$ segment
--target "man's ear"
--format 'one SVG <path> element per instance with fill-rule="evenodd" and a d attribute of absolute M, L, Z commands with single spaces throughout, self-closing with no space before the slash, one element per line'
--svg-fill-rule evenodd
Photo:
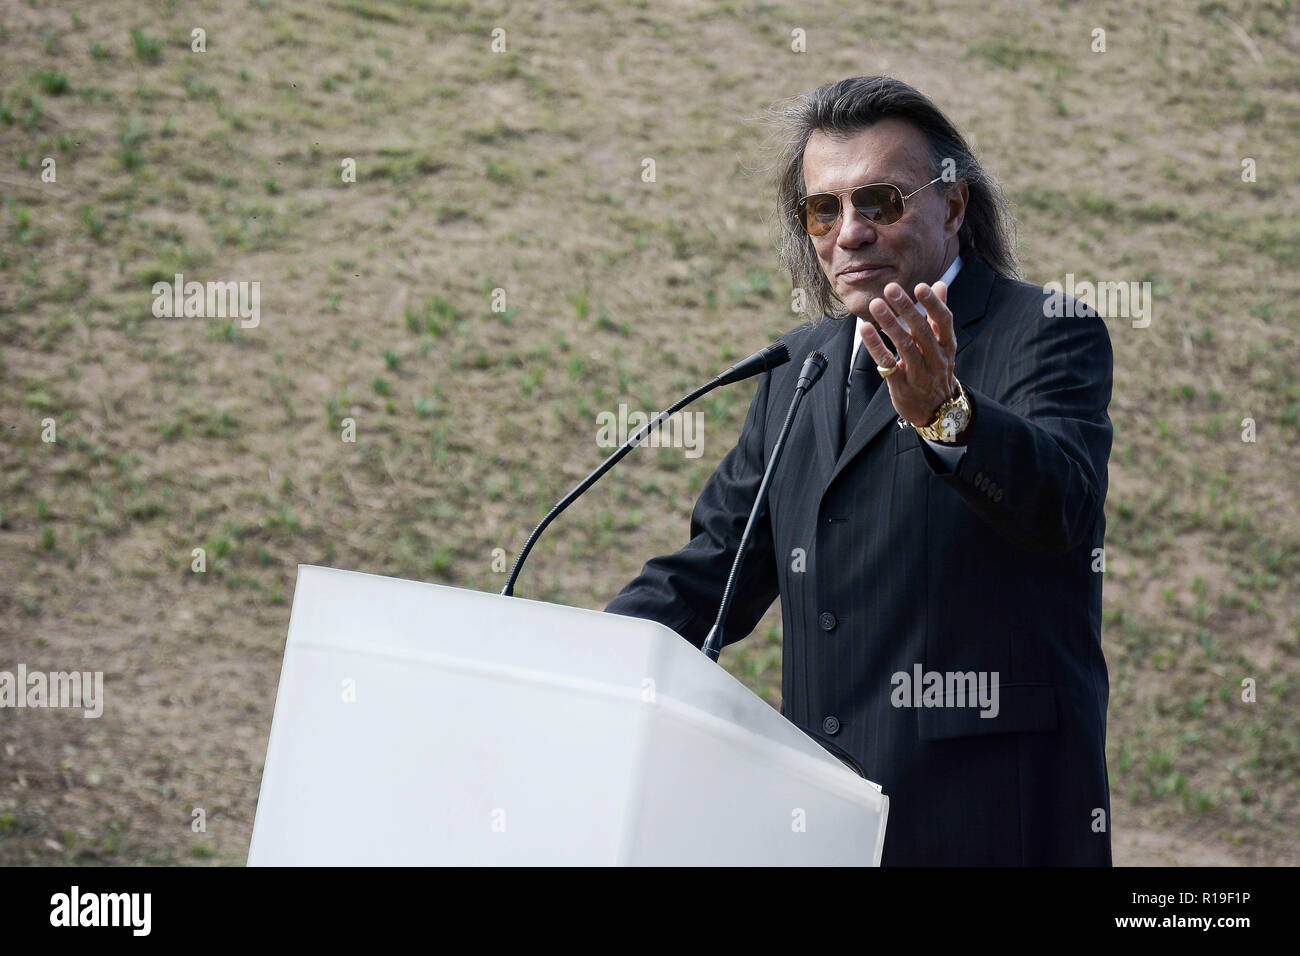
<path fill-rule="evenodd" d="M 945 193 L 946 210 L 945 227 L 945 235 L 954 236 L 958 234 L 964 222 L 964 218 L 969 196 L 968 186 L 965 180 L 958 180 Z"/>

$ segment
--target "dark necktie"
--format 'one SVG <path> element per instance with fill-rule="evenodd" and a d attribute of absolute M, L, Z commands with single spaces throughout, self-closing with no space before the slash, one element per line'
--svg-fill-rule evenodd
<path fill-rule="evenodd" d="M 847 406 L 841 439 L 841 449 L 883 381 L 876 368 L 876 364 L 865 345 L 859 345 L 848 386 Z M 892 344 L 882 333 L 881 337 L 892 352 Z"/>

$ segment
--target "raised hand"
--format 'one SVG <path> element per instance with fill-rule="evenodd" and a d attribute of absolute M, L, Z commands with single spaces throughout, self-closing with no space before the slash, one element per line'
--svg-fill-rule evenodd
<path fill-rule="evenodd" d="M 884 343 L 875 325 L 868 320 L 861 329 L 862 341 L 878 367 L 899 369 L 885 378 L 893 405 L 900 416 L 919 428 L 929 425 L 942 404 L 959 393 L 954 371 L 956 347 L 952 313 L 946 305 L 947 286 L 941 282 L 930 285 L 922 282 L 915 287 L 916 301 L 910 299 L 898 283 L 891 282 L 883 289 L 884 297 L 875 297 L 869 304 L 870 315 L 898 348 L 897 360 Z"/>

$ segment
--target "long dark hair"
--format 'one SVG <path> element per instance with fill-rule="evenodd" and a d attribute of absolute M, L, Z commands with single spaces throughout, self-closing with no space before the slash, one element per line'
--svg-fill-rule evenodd
<path fill-rule="evenodd" d="M 852 77 L 820 87 L 775 110 L 784 140 L 776 178 L 779 228 L 779 256 L 796 289 L 805 289 L 810 315 L 816 321 L 826 314 L 837 318 L 849 315 L 823 271 L 810 238 L 798 224 L 797 202 L 804 196 L 803 155 L 812 132 L 849 137 L 883 119 L 893 117 L 908 121 L 920 130 L 928 142 L 932 178 L 943 174 L 945 159 L 953 162 L 952 177 L 934 185 L 947 190 L 958 180 L 965 180 L 970 194 L 958 240 L 964 253 L 980 256 L 998 276 L 1017 277 L 1013 218 L 999 184 L 983 169 L 959 130 L 925 94 L 891 76 Z"/>

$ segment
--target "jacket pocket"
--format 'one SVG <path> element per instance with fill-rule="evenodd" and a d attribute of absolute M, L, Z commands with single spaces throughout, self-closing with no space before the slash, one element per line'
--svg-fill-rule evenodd
<path fill-rule="evenodd" d="M 992 700 L 996 702 L 996 715 L 984 716 L 986 712 L 993 713 L 994 707 L 983 708 L 978 705 L 956 706 L 954 701 L 945 701 L 945 707 L 921 707 L 918 714 L 918 736 L 924 740 L 937 740 L 984 734 L 1037 732 L 1054 731 L 1058 725 L 1055 687 L 1047 684 L 1011 684 L 999 686 Z"/>

